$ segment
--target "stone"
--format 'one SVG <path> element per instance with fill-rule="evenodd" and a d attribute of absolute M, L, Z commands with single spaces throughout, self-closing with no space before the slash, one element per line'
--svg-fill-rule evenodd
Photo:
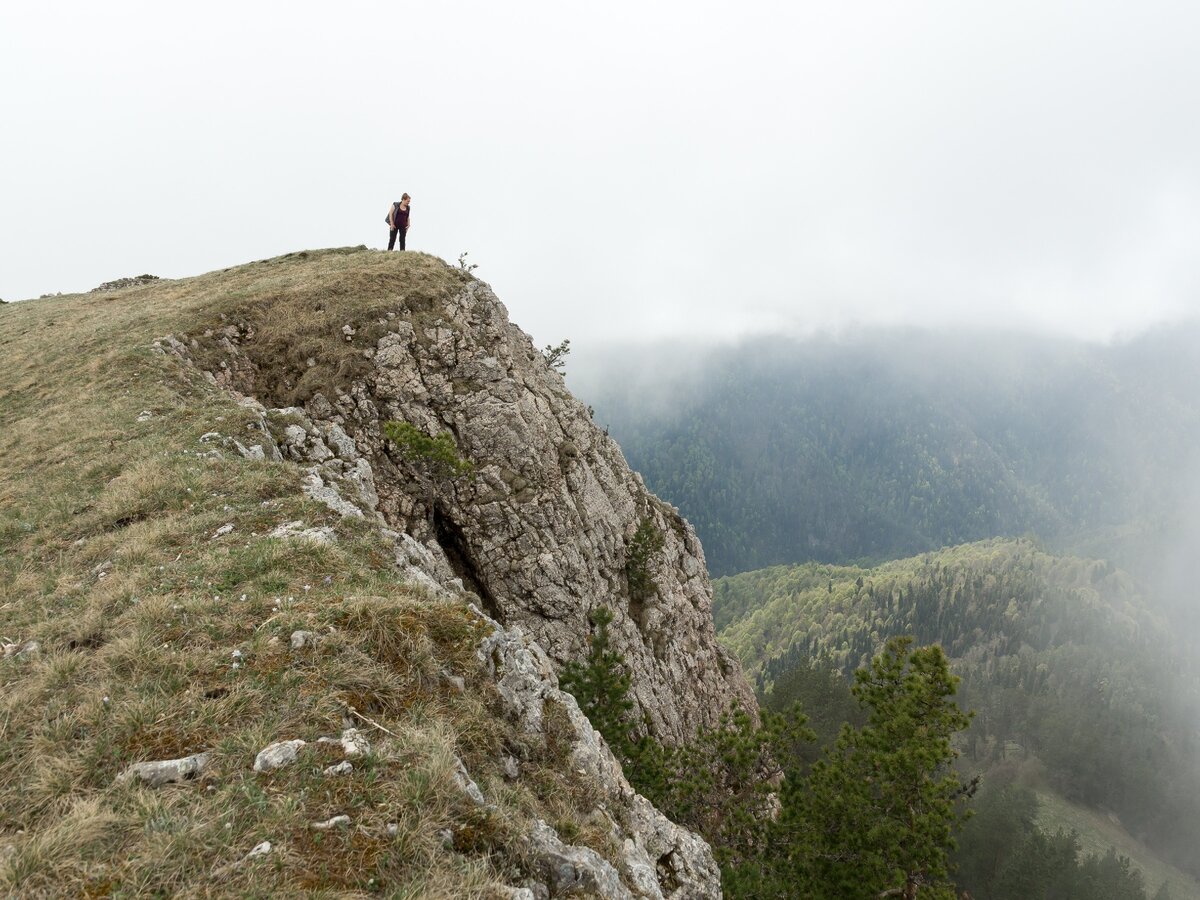
<path fill-rule="evenodd" d="M 334 777 L 348 775 L 352 773 L 353 769 L 353 764 L 348 761 L 343 761 L 339 763 L 328 767 L 323 770 L 324 776 Z"/>
<path fill-rule="evenodd" d="M 260 461 L 266 461 L 267 455 L 262 445 L 254 444 L 248 447 L 243 445 L 239 442 L 235 441 L 235 447 L 239 453 L 243 458 Z"/>
<path fill-rule="evenodd" d="M 344 430 L 341 426 L 332 422 L 326 429 L 326 440 L 339 458 L 348 461 L 356 461 L 359 455 L 355 443 Z"/>
<path fill-rule="evenodd" d="M 218 440 L 222 437 L 219 432 L 211 431 L 202 435 L 199 439 L 199 443 L 207 443 Z"/>
<path fill-rule="evenodd" d="M 353 504 L 343 499 L 337 488 L 327 483 L 317 467 L 313 466 L 307 470 L 307 474 L 302 485 L 303 492 L 314 500 L 323 504 L 343 516 L 351 516 L 360 518 L 364 516 L 363 511 Z"/>
<path fill-rule="evenodd" d="M 307 529 L 302 521 L 292 521 L 278 526 L 269 533 L 269 537 L 281 539 L 295 539 L 309 541 L 320 544 L 332 544 L 337 540 L 334 530 L 330 527 L 324 526 Z"/>
<path fill-rule="evenodd" d="M 250 860 L 268 855 L 272 850 L 272 845 L 270 841 L 263 841 L 252 849 L 243 860 Z"/>
<path fill-rule="evenodd" d="M 350 816 L 342 814 L 334 816 L 329 819 L 322 822 L 315 822 L 310 825 L 311 829 L 315 831 L 328 831 L 340 827 L 349 825 L 351 822 Z"/>
<path fill-rule="evenodd" d="M 575 893 L 581 893 L 617 900 L 633 900 L 633 895 L 622 882 L 616 869 L 595 851 L 590 848 L 563 844 L 554 828 L 537 819 L 526 838 L 527 852 L 533 857 L 535 865 L 546 881 L 552 895 Z M 662 899 L 660 890 L 656 896 Z"/>
<path fill-rule="evenodd" d="M 307 434 L 304 428 L 295 424 L 288 424 L 284 429 L 284 434 L 282 443 L 291 447 L 302 447 L 305 443 L 307 439 Z"/>
<path fill-rule="evenodd" d="M 211 537 L 211 539 L 216 539 L 229 534 L 233 531 L 235 527 L 233 523 L 226 523 L 218 528 Z"/>
<path fill-rule="evenodd" d="M 341 746 L 346 756 L 352 759 L 364 756 L 370 753 L 372 747 L 365 735 L 359 729 L 351 727 L 344 730 L 340 739 Z"/>
<path fill-rule="evenodd" d="M 137 286 L 154 282 L 160 280 L 158 276 L 147 274 L 142 275 L 122 278 L 103 283 L 90 291 L 91 293 L 104 292 Z"/>
<path fill-rule="evenodd" d="M 117 776 L 116 783 L 127 784 L 133 781 L 137 781 L 149 787 L 156 788 L 166 784 L 177 783 L 193 779 L 201 775 L 211 762 L 211 753 L 204 752 L 181 758 L 166 760 L 135 763 L 124 770 Z"/>
<path fill-rule="evenodd" d="M 298 630 L 291 633 L 290 640 L 290 646 L 292 650 L 301 650 L 307 647 L 311 648 L 318 642 L 319 638 L 317 634 L 310 631 Z"/>
<path fill-rule="evenodd" d="M 502 758 L 502 768 L 505 778 L 511 781 L 520 778 L 520 765 L 516 758 L 510 755 L 504 755 Z"/>
<path fill-rule="evenodd" d="M 301 749 L 306 746 L 307 741 L 296 739 L 272 743 L 257 754 L 253 767 L 254 771 L 261 773 L 266 773 L 295 762 Z"/>
<path fill-rule="evenodd" d="M 455 757 L 456 766 L 453 775 L 455 782 L 462 791 L 472 802 L 481 807 L 486 806 L 486 800 L 477 785 L 468 773 L 461 758 Z"/>
<path fill-rule="evenodd" d="M 148 421 L 154 417 L 154 413 L 149 410 L 142 410 L 136 418 L 137 423 L 142 423 Z"/>

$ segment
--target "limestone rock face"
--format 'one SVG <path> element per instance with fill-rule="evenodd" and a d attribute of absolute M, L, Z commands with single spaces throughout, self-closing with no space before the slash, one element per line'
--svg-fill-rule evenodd
<path fill-rule="evenodd" d="M 586 655 L 591 613 L 600 606 L 612 610 L 611 642 L 629 666 L 636 709 L 654 735 L 668 743 L 685 742 L 700 725 L 711 725 L 735 701 L 754 713 L 758 707 L 737 663 L 716 642 L 711 615 L 711 588 L 699 539 L 679 512 L 652 495 L 626 462 L 618 445 L 596 425 L 526 334 L 509 322 L 504 306 L 484 283 L 468 280 L 456 295 L 420 309 L 407 309 L 401 297 L 382 337 L 363 352 L 372 365 L 365 375 L 335 397 L 317 393 L 303 407 L 263 411 L 269 453 L 277 445 L 281 456 L 307 464 L 305 491 L 345 515 L 367 515 L 406 535 L 408 566 L 415 572 L 420 547 L 439 548 L 467 589 L 478 595 L 487 613 L 504 626 L 517 626 L 546 651 L 556 668 Z M 430 510 L 426 487 L 383 437 L 382 426 L 388 419 L 408 422 L 431 435 L 451 431 L 461 454 L 475 465 L 475 477 L 438 485 Z M 217 382 L 248 395 L 270 397 L 271 386 L 258 383 L 252 335 L 233 327 L 224 330 L 220 346 L 231 355 L 214 377 Z M 626 568 L 630 540 L 644 521 L 664 538 L 646 567 L 656 587 L 648 596 L 631 596 Z M 163 352 L 179 352 L 182 343 L 165 337 Z"/>
<path fill-rule="evenodd" d="M 721 897 L 720 873 L 709 845 L 696 834 L 673 823 L 630 785 L 618 760 L 579 708 L 575 698 L 559 688 L 549 660 L 538 644 L 527 641 L 519 628 L 506 629 L 479 613 L 491 631 L 475 651 L 482 668 L 496 685 L 507 714 L 526 734 L 544 733 L 547 708 L 557 707 L 565 714 L 573 737 L 569 764 L 578 777 L 594 787 L 620 853 L 612 863 L 599 858 L 593 851 L 563 844 L 553 829 L 538 821 L 527 837 L 531 855 L 555 892 L 588 891 L 604 897 L 641 897 L 656 900 L 695 900 Z"/>

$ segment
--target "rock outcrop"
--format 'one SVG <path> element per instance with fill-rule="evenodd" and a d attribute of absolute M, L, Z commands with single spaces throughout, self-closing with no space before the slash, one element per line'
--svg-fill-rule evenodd
<path fill-rule="evenodd" d="M 737 662 L 716 642 L 711 616 L 711 591 L 699 538 L 677 511 L 651 494 L 608 434 L 600 429 L 525 333 L 509 322 L 504 306 L 484 283 L 465 278 L 459 291 L 428 307 L 409 309 L 398 285 L 395 309 L 379 322 L 383 335 L 360 351 L 371 367 L 343 391 L 313 394 L 302 408 L 262 409 L 261 431 L 249 447 L 232 438 L 239 452 L 255 458 L 292 459 L 307 465 L 304 491 L 343 514 L 377 516 L 404 538 L 410 565 L 422 546 L 438 548 L 490 616 L 505 626 L 519 626 L 559 666 L 586 654 L 591 612 L 605 606 L 615 614 L 609 634 L 630 670 L 635 708 L 654 735 L 671 744 L 688 739 L 698 726 L 711 724 L 734 702 L 754 711 L 756 703 Z M 475 477 L 440 487 L 430 510 L 426 492 L 411 468 L 391 454 L 381 426 L 388 420 L 408 422 L 430 435 L 451 431 L 461 454 L 475 464 Z M 277 392 L 278 365 L 258 357 L 254 326 L 227 324 L 212 335 L 222 355 L 212 379 L 235 392 L 269 401 Z M 630 539 L 644 522 L 664 539 L 647 566 L 655 588 L 648 596 L 631 596 L 626 568 Z M 187 356 L 196 341 L 182 335 L 161 340 L 162 350 Z M 349 329 L 329 341 L 353 341 L 366 330 Z"/>

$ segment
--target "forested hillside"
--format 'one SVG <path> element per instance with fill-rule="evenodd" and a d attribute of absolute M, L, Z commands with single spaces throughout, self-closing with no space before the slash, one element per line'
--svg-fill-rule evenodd
<path fill-rule="evenodd" d="M 1028 337 L 899 331 L 862 333 L 841 339 L 756 339 L 723 348 L 664 346 L 610 348 L 572 361 L 567 370 L 578 393 L 591 402 L 651 489 L 675 504 L 699 530 L 713 574 L 727 574 L 781 563 L 877 561 L 995 536 L 1037 535 L 1061 550 L 1153 568 L 1189 513 L 1200 468 L 1200 399 L 1193 387 L 1200 379 L 1199 328 L 1190 326 L 1107 347 Z"/>
<path fill-rule="evenodd" d="M 941 643 L 962 679 L 959 703 L 978 712 L 964 744 L 965 759 L 983 771 L 1005 763 L 1027 763 L 1044 772 L 1045 783 L 1067 798 L 1116 815 L 1125 828 L 1180 866 L 1200 875 L 1194 837 L 1200 830 L 1200 700 L 1196 668 L 1185 642 L 1146 607 L 1129 577 L 1107 562 L 1049 556 L 1028 540 L 992 540 L 869 568 L 815 564 L 771 568 L 722 579 L 716 585 L 715 617 L 723 638 L 768 692 L 782 680 L 796 694 L 795 671 L 830 667 L 847 674 L 864 663 L 890 635 L 910 634 L 921 644 Z"/>

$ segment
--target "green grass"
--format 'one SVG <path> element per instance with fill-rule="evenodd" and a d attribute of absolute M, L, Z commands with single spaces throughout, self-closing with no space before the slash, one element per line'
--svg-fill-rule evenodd
<path fill-rule="evenodd" d="M 1162 860 L 1148 848 L 1127 833 L 1117 821 L 1097 811 L 1070 802 L 1054 792 L 1037 791 L 1039 806 L 1037 824 L 1045 832 L 1054 833 L 1060 830 L 1077 833 L 1083 854 L 1102 856 L 1113 846 L 1120 855 L 1126 856 L 1143 873 L 1148 895 L 1152 896 L 1165 881 L 1174 900 L 1200 900 L 1200 882 Z"/>
<path fill-rule="evenodd" d="M 277 402 L 300 398 L 318 387 L 332 391 L 354 375 L 365 343 L 344 341 L 340 326 L 351 323 L 368 340 L 381 318 L 426 316 L 432 298 L 453 294 L 465 276 L 430 256 L 351 250 L 294 254 L 191 279 L 0 306 L 0 637 L 6 642 L 38 641 L 40 654 L 0 660 L 0 894 L 30 896 L 300 896 L 491 897 L 499 884 L 518 882 L 523 859 L 519 836 L 532 817 L 575 823 L 592 811 L 556 738 L 520 735 L 500 716 L 494 687 L 480 678 L 471 657 L 481 631 L 462 603 L 437 601 L 397 580 L 389 548 L 367 522 L 344 520 L 302 496 L 296 465 L 248 460 L 198 440 L 207 430 L 243 436 L 253 416 L 174 357 L 151 352 L 151 341 L 168 333 L 199 335 L 198 358 L 226 321 L 252 330 Z M 256 752 L 275 740 L 337 735 L 349 721 L 367 730 L 374 749 L 348 776 L 331 780 L 321 772 L 341 754 L 312 745 L 299 763 L 266 776 L 251 771 Z M 215 762 L 200 780 L 156 790 L 113 783 L 131 762 L 177 757 L 210 750 Z M 335 528 L 337 544 L 325 546 L 269 538 L 274 526 L 297 519 Z M 483 814 L 464 799 L 452 780 L 458 755 L 496 807 Z M 508 784 L 500 772 L 501 751 L 522 755 L 528 777 Z M 288 638 L 298 628 L 323 636 L 317 648 L 293 653 Z M 354 820 L 349 829 L 317 834 L 309 825 L 344 812 Z M 272 854 L 240 864 L 252 846 L 271 840 Z M 465 693 L 448 688 L 444 671 L 465 677 Z M 584 828 L 582 837 L 600 846 L 608 837 Z M 437 833 L 445 827 L 455 836 L 449 850 Z M 383 727 L 366 726 L 351 709 Z M 213 538 L 229 522 L 233 533 Z"/>

